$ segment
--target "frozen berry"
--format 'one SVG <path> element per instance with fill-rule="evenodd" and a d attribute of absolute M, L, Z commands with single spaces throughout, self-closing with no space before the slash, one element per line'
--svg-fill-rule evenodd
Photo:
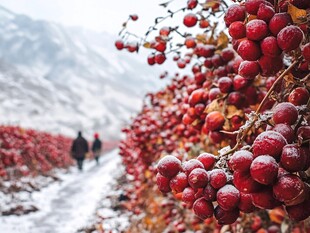
<path fill-rule="evenodd" d="M 307 62 L 310 62 L 310 43 L 305 44 L 302 48 L 302 54 L 304 58 Z"/>
<path fill-rule="evenodd" d="M 306 162 L 307 158 L 301 151 L 300 147 L 295 144 L 289 144 L 285 146 L 284 145 L 282 152 L 281 159 L 280 163 L 281 162 L 282 167 L 288 171 L 293 172 L 302 171 Z"/>
<path fill-rule="evenodd" d="M 278 33 L 277 38 L 277 42 L 280 48 L 286 52 L 289 52 L 299 47 L 299 46 L 303 39 L 303 33 L 299 27 L 292 25 L 290 26 L 285 27 Z"/>
<path fill-rule="evenodd" d="M 245 193 L 241 192 L 240 193 L 240 199 L 238 207 L 240 210 L 241 211 L 245 213 L 250 213 L 252 212 L 257 208 L 253 205 L 252 200 L 252 195 L 250 194 Z"/>
<path fill-rule="evenodd" d="M 197 216 L 201 219 L 203 219 L 203 220 L 213 216 L 214 210 L 213 203 L 208 201 L 203 197 L 196 200 L 193 205 L 193 209 L 196 216 Z"/>
<path fill-rule="evenodd" d="M 262 5 L 261 3 L 258 9 L 257 15 L 257 19 L 259 19 L 264 20 L 267 24 L 273 16 L 274 16 L 275 12 L 274 8 L 268 5 L 263 3 Z"/>
<path fill-rule="evenodd" d="M 220 90 L 222 93 L 226 93 L 230 92 L 230 91 L 232 87 L 233 83 L 231 79 L 232 78 L 226 77 L 221 77 L 218 81 L 218 86 Z"/>
<path fill-rule="evenodd" d="M 237 22 L 233 22 L 229 27 L 228 31 L 230 35 L 233 39 L 240 39 L 246 37 L 246 28 L 244 23 L 240 21 L 235 21 Z"/>
<path fill-rule="evenodd" d="M 292 125 L 297 121 L 298 115 L 298 111 L 296 107 L 291 103 L 287 102 L 282 102 L 275 107 L 273 111 L 273 120 L 276 124 L 283 123 L 287 124 Z"/>
<path fill-rule="evenodd" d="M 199 160 L 195 159 L 190 159 L 192 160 L 189 160 L 185 162 L 184 162 L 182 166 L 183 170 L 187 176 L 191 173 L 191 171 L 195 169 L 196 168 L 204 168 L 204 166 Z"/>
<path fill-rule="evenodd" d="M 243 60 L 255 61 L 259 59 L 261 55 L 261 51 L 259 45 L 253 41 L 246 39 L 242 41 L 241 41 L 238 47 L 237 51 Z"/>
<path fill-rule="evenodd" d="M 266 1 L 264 0 L 247 0 L 245 3 L 245 7 L 247 12 L 252 15 L 257 15 L 257 14 L 259 7 L 262 3 L 266 3 Z"/>
<path fill-rule="evenodd" d="M 158 163 L 158 164 L 157 168 L 159 173 L 163 176 L 169 178 L 171 178 L 178 174 L 178 173 L 181 169 L 181 161 L 174 156 L 170 155 L 163 157 Z"/>
<path fill-rule="evenodd" d="M 214 215 L 219 224 L 223 225 L 235 223 L 234 222 L 238 219 L 239 215 L 239 210 L 236 208 L 230 211 L 227 211 L 223 209 L 218 205 L 215 209 L 214 211 Z"/>
<path fill-rule="evenodd" d="M 197 158 L 197 160 L 199 160 L 203 165 L 206 171 L 207 170 L 211 170 L 213 167 L 216 161 L 216 157 L 212 154 L 208 153 L 204 153 L 200 154 Z"/>
<path fill-rule="evenodd" d="M 268 26 L 265 21 L 258 19 L 254 19 L 247 23 L 246 28 L 246 37 L 250 40 L 259 41 L 266 37 L 268 34 L 269 33 Z"/>
<path fill-rule="evenodd" d="M 254 79 L 260 72 L 260 67 L 258 63 L 259 62 L 253 61 L 242 61 L 239 67 L 238 74 L 248 79 Z"/>
<path fill-rule="evenodd" d="M 240 193 L 238 189 L 237 190 L 235 186 L 228 184 L 218 190 L 217 195 L 217 201 L 220 207 L 225 210 L 227 211 L 232 210 L 238 206 L 240 197 Z"/>
<path fill-rule="evenodd" d="M 253 151 L 254 157 L 256 157 L 260 155 L 264 155 L 268 154 L 276 159 L 280 157 L 283 148 L 287 143 L 285 139 L 280 133 L 273 131 L 265 131 L 258 135 L 256 139 L 254 140 L 253 145 Z"/>
<path fill-rule="evenodd" d="M 209 179 L 208 174 L 206 170 L 201 168 L 195 168 L 195 169 L 191 171 L 188 177 L 188 181 L 189 185 L 193 188 L 204 188 L 207 184 Z"/>
<path fill-rule="evenodd" d="M 279 56 L 282 52 L 278 45 L 276 37 L 270 36 L 263 39 L 260 44 L 262 53 L 267 56 L 274 57 Z"/>
<path fill-rule="evenodd" d="M 274 198 L 272 188 L 268 187 L 266 187 L 258 192 L 252 193 L 252 201 L 253 205 L 261 209 L 272 209 L 276 207 L 281 205 L 281 202 L 277 200 Z"/>
<path fill-rule="evenodd" d="M 222 128 L 223 124 L 224 126 L 225 119 L 223 115 L 223 114 L 218 111 L 213 111 L 208 114 L 205 120 L 208 128 L 211 131 L 217 130 Z"/>
<path fill-rule="evenodd" d="M 188 181 L 187 177 L 185 173 L 182 172 L 178 174 L 170 180 L 170 187 L 174 192 L 179 193 L 183 191 L 188 185 Z"/>
<path fill-rule="evenodd" d="M 206 200 L 211 202 L 216 201 L 216 198 L 217 190 L 214 188 L 209 184 L 204 188 L 203 193 L 203 198 L 204 196 Z"/>
<path fill-rule="evenodd" d="M 288 143 L 292 143 L 294 141 L 295 135 L 294 131 L 291 126 L 286 124 L 280 123 L 281 124 L 276 124 L 272 129 L 272 131 L 278 132 L 279 133 L 285 138 Z"/>
<path fill-rule="evenodd" d="M 215 169 L 211 171 L 209 175 L 209 179 L 210 185 L 216 189 L 218 189 L 224 186 L 227 182 L 227 176 L 223 169 Z"/>
<path fill-rule="evenodd" d="M 269 22 L 269 29 L 274 36 L 277 36 L 280 31 L 285 27 L 293 23 L 291 16 L 287 13 L 286 12 L 282 13 L 277 13 L 273 16 Z"/>
<path fill-rule="evenodd" d="M 236 21 L 244 21 L 245 19 L 245 11 L 244 7 L 241 6 L 236 4 L 233 4 L 228 8 L 226 13 L 224 17 L 224 20 L 227 27 L 229 27 L 230 24 Z"/>
<path fill-rule="evenodd" d="M 268 155 L 261 155 L 257 157 L 253 160 L 253 161 L 250 168 L 250 173 L 253 179 L 258 182 L 265 185 L 273 184 L 276 180 L 277 178 L 279 165 L 278 164 L 274 158 Z"/>
<path fill-rule="evenodd" d="M 191 27 L 195 26 L 198 20 L 197 16 L 195 14 L 191 13 L 190 13 L 186 15 L 185 16 L 183 20 L 184 25 L 188 27 Z"/>
<path fill-rule="evenodd" d="M 241 192 L 248 193 L 256 192 L 261 189 L 263 185 L 257 182 L 251 177 L 250 173 L 246 172 L 242 172 L 236 171 L 233 175 L 233 182 L 237 189 L 241 191 Z"/>
<path fill-rule="evenodd" d="M 229 161 L 229 167 L 234 171 L 241 171 L 241 172 L 245 171 L 249 171 L 251 164 L 254 158 L 253 154 L 250 152 L 246 150 L 242 150 L 235 152 Z"/>
<path fill-rule="evenodd" d="M 308 199 L 301 203 L 296 205 L 291 206 L 287 206 L 285 207 L 286 211 L 287 212 L 289 217 L 295 221 L 302 221 L 306 219 L 310 216 L 310 199 Z"/>
<path fill-rule="evenodd" d="M 159 190 L 163 193 L 167 193 L 171 191 L 171 189 L 169 185 L 170 179 L 167 178 L 163 176 L 159 173 L 157 173 L 156 178 L 156 183 L 158 187 Z"/>
<path fill-rule="evenodd" d="M 264 76 L 270 76 L 274 75 L 283 68 L 283 60 L 281 56 L 275 56 L 273 57 L 264 55 L 260 57 L 259 62 L 258 60 L 261 70 L 261 74 Z"/>
<path fill-rule="evenodd" d="M 289 94 L 288 101 L 296 106 L 298 106 L 306 104 L 309 100 L 310 95 L 308 90 L 306 88 L 302 87 L 297 87 Z"/>

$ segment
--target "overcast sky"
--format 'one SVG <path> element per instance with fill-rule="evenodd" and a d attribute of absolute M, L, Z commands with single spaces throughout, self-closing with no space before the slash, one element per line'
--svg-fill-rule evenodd
<path fill-rule="evenodd" d="M 166 10 L 158 5 L 164 2 L 167 0 L 86 0 L 1 0 L 0 5 L 5 7 L 16 13 L 20 13 L 25 14 L 35 19 L 43 19 L 60 23 L 65 25 L 76 26 L 81 26 L 101 32 L 102 30 L 113 34 L 117 34 L 121 28 L 122 23 L 127 19 L 129 14 L 139 14 L 139 22 L 130 25 L 135 27 L 135 31 L 143 33 L 147 30 L 148 26 L 152 25 L 156 17 L 166 15 Z M 180 3 L 172 3 L 175 4 L 186 4 L 186 1 L 174 1 Z M 176 5 L 174 5 L 175 9 L 180 8 Z"/>

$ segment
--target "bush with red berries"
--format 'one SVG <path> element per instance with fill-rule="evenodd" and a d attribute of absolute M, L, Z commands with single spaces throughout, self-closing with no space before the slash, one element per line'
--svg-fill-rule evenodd
<path fill-rule="evenodd" d="M 120 143 L 120 152 L 127 170 L 134 184 L 128 192 L 132 202 L 140 212 L 150 212 L 158 217 L 156 223 L 146 220 L 150 215 L 145 216 L 143 227 L 147 228 L 156 224 L 161 218 L 166 220 L 161 229 L 170 232 L 183 232 L 187 230 L 206 232 L 216 232 L 226 229 L 235 232 L 278 232 L 285 228 L 292 232 L 297 229 L 309 229 L 310 201 L 310 83 L 309 65 L 310 38 L 309 16 L 310 2 L 302 0 L 248 0 L 231 3 L 224 1 L 208 1 L 188 0 L 184 8 L 176 11 L 169 10 L 169 15 L 165 17 L 158 17 L 154 24 L 136 46 L 152 50 L 147 59 L 149 65 L 162 64 L 171 54 L 179 70 L 191 66 L 191 75 L 176 74 L 167 87 L 156 93 L 148 94 L 142 111 L 124 131 L 127 138 Z M 184 14 L 183 20 L 178 27 L 159 26 L 175 14 Z M 125 40 L 130 34 L 127 30 L 127 21 L 120 33 L 121 39 L 116 42 L 116 47 L 120 50 L 129 46 Z M 156 213 L 137 200 L 142 197 L 152 201 L 152 207 L 157 206 Z M 201 31 L 196 36 L 183 28 L 194 28 Z M 153 188 L 155 181 L 158 188 L 164 195 L 159 198 Z M 183 37 L 184 43 L 175 43 L 175 37 Z M 172 203 L 165 206 L 164 210 L 158 207 L 167 202 Z M 161 5 L 167 8 L 172 1 Z M 168 78 L 169 74 L 165 73 L 161 78 Z M 154 33 L 154 41 L 148 38 Z M 225 35 L 225 26 L 229 35 Z"/>
<path fill-rule="evenodd" d="M 15 126 L 0 126 L 0 179 L 5 179 L 9 180 L 18 179 L 21 177 L 26 176 L 47 175 L 49 171 L 55 168 L 66 168 L 73 164 L 73 161 L 69 153 L 72 141 L 70 138 L 60 135 L 55 135 L 30 129 L 25 129 Z"/>

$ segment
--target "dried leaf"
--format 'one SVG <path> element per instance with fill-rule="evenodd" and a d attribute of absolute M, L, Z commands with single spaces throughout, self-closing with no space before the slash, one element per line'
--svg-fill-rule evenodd
<path fill-rule="evenodd" d="M 238 109 L 233 105 L 228 105 L 226 109 L 227 113 L 226 118 L 230 119 L 231 118 L 235 115 L 242 117 L 244 116 L 244 112 L 240 109 Z"/>
<path fill-rule="evenodd" d="M 196 37 L 197 41 L 205 44 L 207 41 L 206 35 L 204 34 L 197 34 Z"/>
<path fill-rule="evenodd" d="M 205 113 L 209 113 L 213 111 L 219 111 L 220 109 L 220 105 L 218 101 L 216 100 L 218 99 L 216 99 L 212 101 L 206 108 L 204 112 Z"/>
<path fill-rule="evenodd" d="M 226 48 L 229 42 L 229 39 L 227 35 L 223 32 L 221 32 L 217 40 L 217 47 L 220 49 Z"/>
<path fill-rule="evenodd" d="M 143 45 L 144 48 L 151 48 L 151 43 L 149 42 L 145 42 Z"/>
<path fill-rule="evenodd" d="M 216 0 L 214 1 L 207 2 L 203 4 L 203 8 L 204 10 L 215 7 L 216 6 L 219 4 L 219 1 Z"/>
<path fill-rule="evenodd" d="M 307 16 L 307 14 L 306 10 L 300 9 L 289 3 L 288 6 L 288 14 L 290 14 L 293 21 L 293 22 L 297 24 L 302 23 L 304 22 Z"/>
<path fill-rule="evenodd" d="M 191 125 L 194 126 L 198 125 L 200 123 L 200 119 L 196 119 L 194 122 L 193 121 Z"/>
<path fill-rule="evenodd" d="M 269 215 L 271 221 L 277 223 L 277 224 L 281 224 L 283 221 L 286 214 L 285 214 L 284 210 L 283 210 L 279 208 L 275 208 L 275 209 L 270 210 Z"/>

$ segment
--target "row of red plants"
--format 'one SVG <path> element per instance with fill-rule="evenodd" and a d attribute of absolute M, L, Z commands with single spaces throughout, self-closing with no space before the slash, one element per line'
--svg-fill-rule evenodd
<path fill-rule="evenodd" d="M 310 2 L 302 0 L 246 0 L 231 4 L 224 1 L 208 1 L 188 0 L 184 7 L 176 11 L 168 10 L 168 16 L 158 17 L 146 35 L 137 42 L 129 41 L 137 36 L 129 32 L 126 27 L 129 21 L 138 21 L 138 15 L 131 15 L 120 33 L 122 39 L 115 42 L 117 50 L 126 49 L 130 52 L 138 51 L 141 46 L 152 51 L 147 60 L 149 65 L 163 64 L 170 53 L 180 70 L 190 65 L 192 73 L 188 75 L 175 74 L 168 86 L 157 93 L 149 93 L 145 99 L 143 109 L 127 128 L 122 131 L 127 135 L 120 145 L 120 152 L 132 185 L 127 188 L 127 194 L 130 198 L 130 210 L 142 216 L 129 231 L 149 230 L 151 232 L 184 232 L 188 230 L 198 232 L 305 232 L 310 230 L 309 222 L 310 210 L 310 99 L 310 76 L 309 72 L 310 58 L 309 16 Z M 166 20 L 185 11 L 182 24 L 189 28 L 194 27 L 201 32 L 195 35 L 188 32 L 183 32 L 181 27 L 160 26 Z M 184 44 L 173 42 L 176 36 L 184 37 Z M 224 33 L 220 25 L 225 23 L 229 36 Z M 166 8 L 174 1 L 170 1 L 161 5 Z M 156 35 L 153 40 L 148 39 L 152 33 Z M 224 15 L 223 22 L 217 19 Z M 170 76 L 166 72 L 161 78 Z"/>
<path fill-rule="evenodd" d="M 72 165 L 73 161 L 70 152 L 72 139 L 61 135 L 56 135 L 31 129 L 26 129 L 16 126 L 0 126 L 0 175 L 1 179 L 9 179 L 7 180 L 17 179 L 24 176 L 30 176 L 45 175 L 54 168 L 66 168 Z"/>

